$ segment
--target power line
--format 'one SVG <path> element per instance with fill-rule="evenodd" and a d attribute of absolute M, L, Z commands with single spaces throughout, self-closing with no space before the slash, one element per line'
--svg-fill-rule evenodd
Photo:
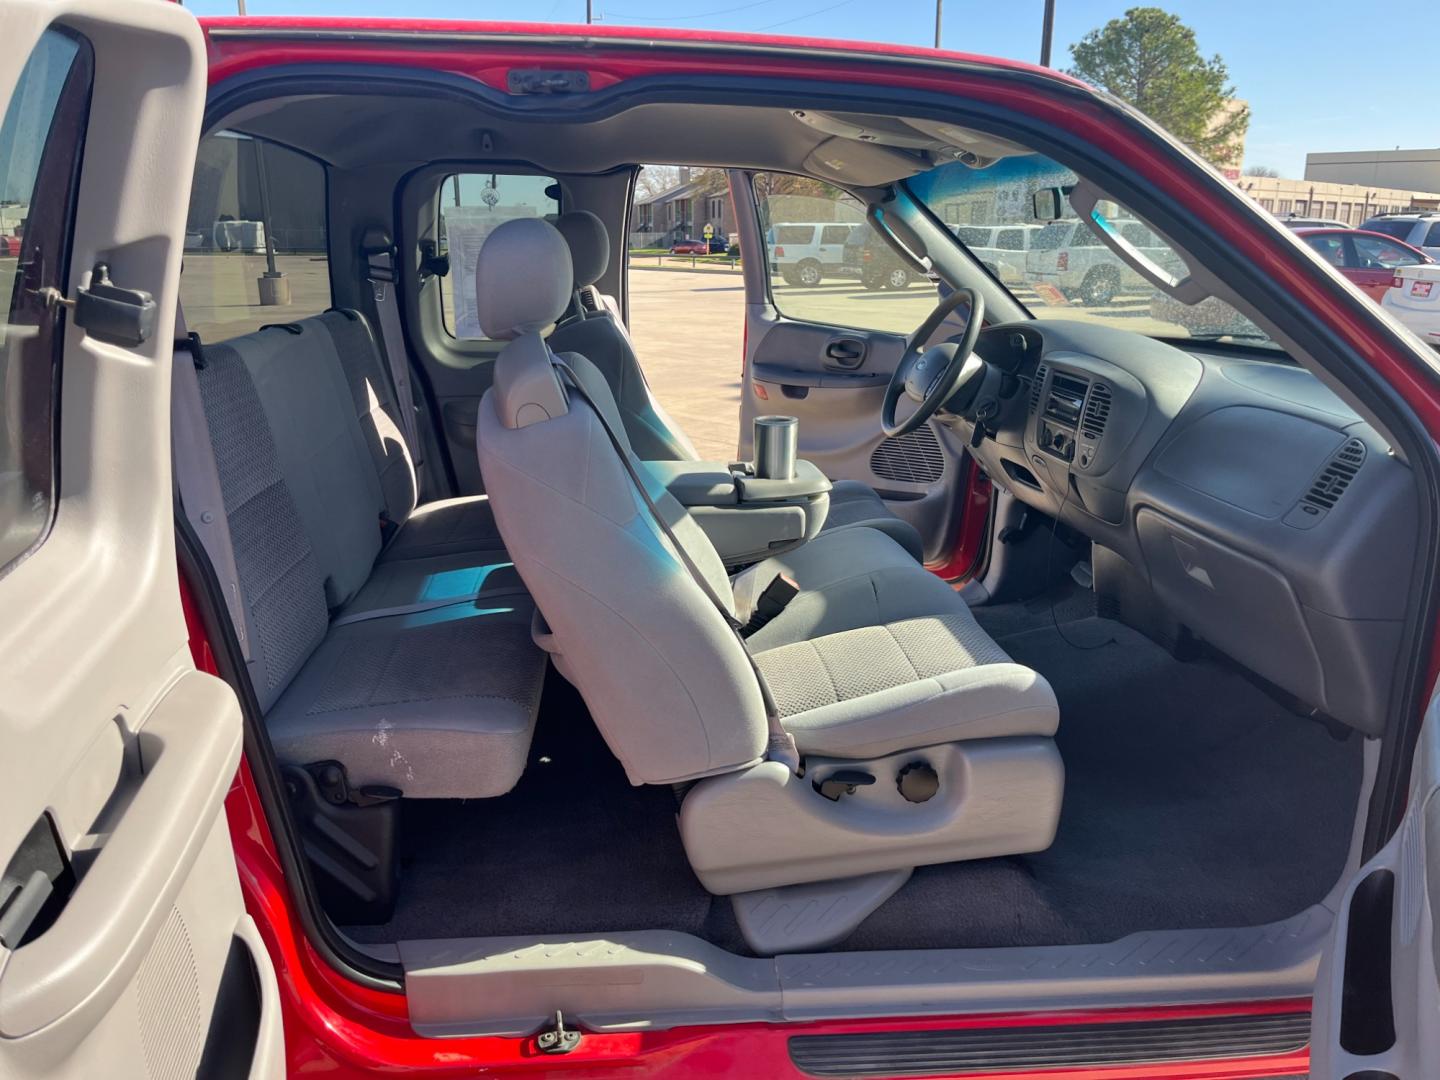
<path fill-rule="evenodd" d="M 840 0 L 840 2 L 814 11 L 760 27 L 755 32 L 760 32 L 788 25 L 836 10 L 849 4 L 854 0 Z"/>

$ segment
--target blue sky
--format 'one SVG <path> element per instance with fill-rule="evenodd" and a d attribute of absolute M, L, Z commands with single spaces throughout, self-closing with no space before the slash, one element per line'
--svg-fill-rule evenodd
<path fill-rule="evenodd" d="M 1159 5 L 1181 16 L 1196 31 L 1204 54 L 1221 53 L 1238 91 L 1253 107 L 1245 164 L 1271 165 L 1287 176 L 1301 177 L 1306 152 L 1440 145 L 1440 110 L 1433 95 L 1400 89 L 1407 67 L 1404 32 L 1357 17 L 1361 8 L 1321 0 L 1170 0 Z M 934 0 L 593 0 L 598 21 L 614 24 L 764 32 L 932 44 Z M 246 0 L 249 14 L 359 15 L 584 22 L 585 0 L 472 0 Z M 943 46 L 990 55 L 1037 60 L 1043 0 L 944 0 Z M 1135 0 L 1056 0 L 1055 64 L 1068 65 L 1070 44 L 1134 4 Z M 185 0 L 199 14 L 234 14 L 235 0 Z"/>

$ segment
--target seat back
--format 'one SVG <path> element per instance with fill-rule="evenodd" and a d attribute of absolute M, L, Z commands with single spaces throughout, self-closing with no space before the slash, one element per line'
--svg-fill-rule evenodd
<path fill-rule="evenodd" d="M 509 341 L 495 362 L 494 382 L 478 409 L 478 453 L 500 533 L 546 624 L 536 637 L 580 691 L 604 737 L 634 783 L 670 783 L 732 770 L 762 757 L 768 734 L 760 692 L 743 650 L 724 619 L 686 569 L 640 497 L 620 455 L 628 455 L 643 479 L 645 466 L 634 457 L 605 377 L 581 355 L 562 356 L 622 441 L 618 451 L 596 411 L 578 394 L 566 392 L 542 334 L 570 302 L 569 252 L 554 227 L 536 218 L 502 223 L 486 241 L 477 265 L 477 299 L 482 327 L 491 339 Z M 682 506 L 657 483 L 646 487 L 675 536 L 716 593 L 728 602 L 732 591 L 719 556 Z"/>
<path fill-rule="evenodd" d="M 608 236 L 602 221 L 589 211 L 574 211 L 561 215 L 555 223 L 570 250 L 574 275 L 574 300 L 567 315 L 550 335 L 550 347 L 556 352 L 574 351 L 587 357 L 603 375 L 616 402 L 628 437 L 637 453 L 644 460 L 699 460 L 699 455 L 688 438 L 649 391 L 632 341 L 620 317 L 615 298 L 600 294 L 594 285 L 607 270 L 610 254 Z"/>

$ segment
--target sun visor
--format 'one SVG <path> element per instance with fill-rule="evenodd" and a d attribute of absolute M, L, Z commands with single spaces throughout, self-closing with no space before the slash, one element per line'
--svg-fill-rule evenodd
<path fill-rule="evenodd" d="M 804 161 L 802 170 L 810 175 L 845 184 L 869 187 L 880 186 L 913 175 L 931 166 L 930 162 L 921 156 L 886 147 L 837 136 L 826 140 L 814 148 Z"/>

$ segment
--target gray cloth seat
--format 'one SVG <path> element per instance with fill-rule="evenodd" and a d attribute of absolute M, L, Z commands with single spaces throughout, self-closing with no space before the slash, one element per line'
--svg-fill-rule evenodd
<path fill-rule="evenodd" d="M 554 223 L 570 248 L 574 277 L 574 297 L 564 318 L 549 337 L 550 347 L 557 352 L 573 351 L 587 357 L 605 377 L 636 455 L 645 460 L 700 460 L 690 440 L 649 391 L 637 354 L 613 297 L 599 293 L 595 283 L 604 275 L 610 260 L 610 245 L 603 222 L 589 211 L 573 211 L 560 215 Z M 916 528 L 893 513 L 874 489 L 860 482 L 841 480 L 833 485 L 824 532 L 867 527 L 885 532 L 918 562 L 923 560 L 923 540 Z"/>
<path fill-rule="evenodd" d="M 234 557 L 247 666 L 277 757 L 287 765 L 338 760 L 353 786 L 384 785 L 411 797 L 486 797 L 508 792 L 524 771 L 547 660 L 530 635 L 533 607 L 501 546 L 484 498 L 416 508 L 413 466 L 395 424 L 384 372 L 362 319 L 332 312 L 288 328 L 276 327 L 206 347 L 195 373 L 210 446 L 176 448 L 183 453 L 211 453 Z"/>
<path fill-rule="evenodd" d="M 732 581 L 702 530 L 635 453 L 618 415 L 606 377 L 581 354 L 554 354 L 542 336 L 570 300 L 569 251 L 554 228 L 539 219 L 517 219 L 498 226 L 481 250 L 476 273 L 480 323 L 490 338 L 506 342 L 478 414 L 478 454 L 502 537 L 539 610 L 535 636 L 583 696 L 600 731 L 634 784 L 696 782 L 681 805 L 682 838 L 700 880 L 728 892 L 1044 847 L 1053 835 L 1063 780 L 1052 739 L 1059 715 L 1053 692 L 1041 675 L 1012 662 L 975 622 L 963 601 L 880 530 L 853 529 L 824 534 L 794 552 L 766 561 Z M 947 809 L 917 810 L 890 782 L 853 807 L 832 803 L 768 751 L 777 745 L 746 644 L 780 708 L 776 721 L 793 736 L 817 777 L 840 759 L 882 772 L 932 761 Z M 801 592 L 779 616 L 743 644 L 732 628 L 768 581 L 781 570 L 795 577 Z M 816 849 L 803 859 L 769 858 L 766 837 L 791 828 L 813 832 Z M 660 527 L 637 486 L 637 478 L 667 527 Z"/>

